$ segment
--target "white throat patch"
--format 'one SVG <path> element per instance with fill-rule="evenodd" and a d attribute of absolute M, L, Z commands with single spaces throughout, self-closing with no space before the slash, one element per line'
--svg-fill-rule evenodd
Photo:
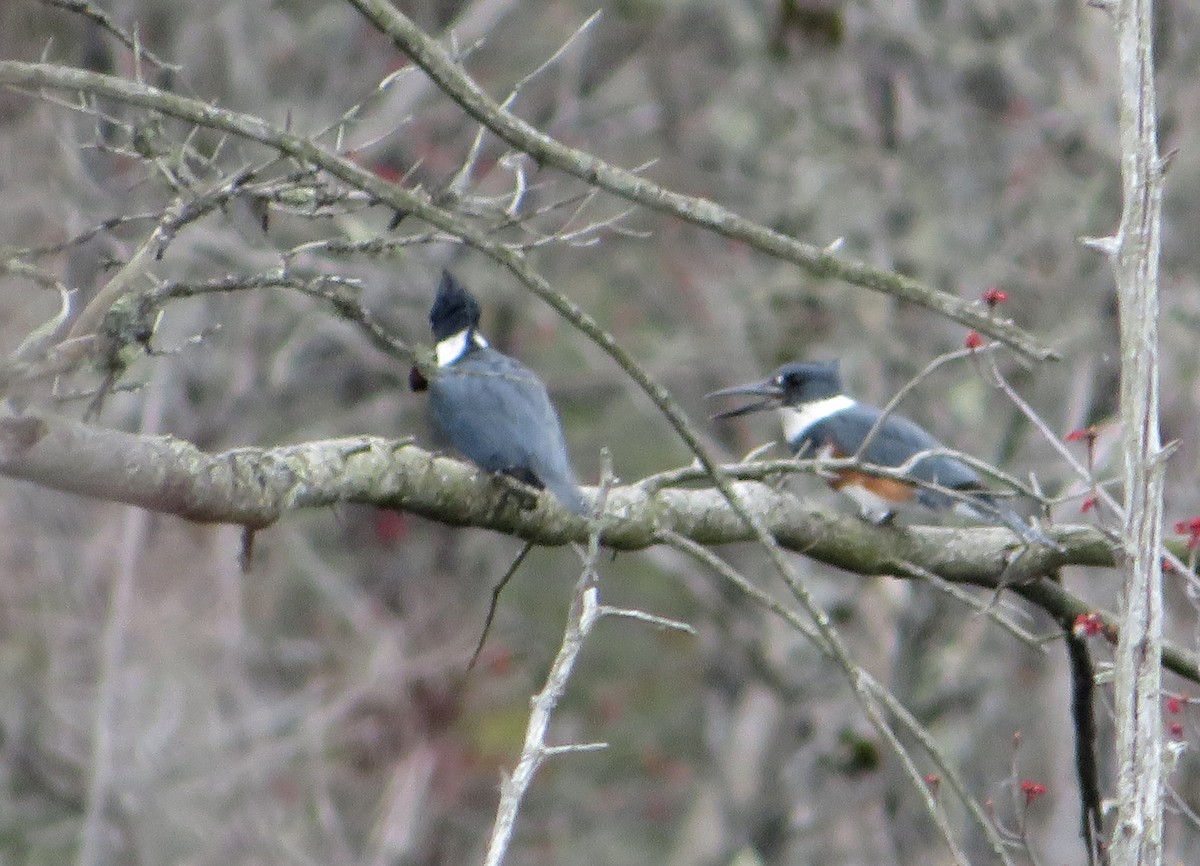
<path fill-rule="evenodd" d="M 789 444 L 797 442 L 815 424 L 837 413 L 853 407 L 856 401 L 846 395 L 842 394 L 793 407 L 784 405 L 779 409 L 785 437 Z"/>
<path fill-rule="evenodd" d="M 467 351 L 469 347 L 468 340 L 468 334 L 472 337 L 474 346 L 485 349 L 489 344 L 483 337 L 468 328 L 464 329 L 438 342 L 435 348 L 438 367 L 445 367 L 459 360 Z"/>

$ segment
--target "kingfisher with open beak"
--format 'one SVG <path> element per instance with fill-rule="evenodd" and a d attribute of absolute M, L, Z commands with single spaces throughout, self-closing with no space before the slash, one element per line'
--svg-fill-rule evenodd
<path fill-rule="evenodd" d="M 713 416 L 719 420 L 775 408 L 780 414 L 785 438 L 793 454 L 821 459 L 856 457 L 864 468 L 838 468 L 826 476 L 830 486 L 853 499 L 864 518 L 878 524 L 889 522 L 900 508 L 914 503 L 935 511 L 949 511 L 983 522 L 1002 524 L 1012 530 L 1024 543 L 1060 547 L 1057 543 L 1022 518 L 986 488 L 978 472 L 962 460 L 946 453 L 946 447 L 913 421 L 860 402 L 844 393 L 837 362 L 793 362 L 780 367 L 767 379 L 714 392 L 709 397 L 750 396 L 758 400 Z M 870 474 L 868 466 L 903 470 L 905 479 Z"/>

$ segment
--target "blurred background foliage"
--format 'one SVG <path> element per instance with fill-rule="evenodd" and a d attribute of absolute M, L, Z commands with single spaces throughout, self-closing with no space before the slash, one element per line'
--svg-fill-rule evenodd
<path fill-rule="evenodd" d="M 252 573 L 238 573 L 238 529 L 194 525 L 6 482 L 0 502 L 0 858 L 9 863 L 195 863 L 456 864 L 478 860 L 495 805 L 499 774 L 515 760 L 529 703 L 556 648 L 579 558 L 570 550 L 535 550 L 507 591 L 480 668 L 463 678 L 492 586 L 520 549 L 515 540 L 360 507 L 293 516 L 259 536 Z M 1064 360 L 1029 368 L 1004 355 L 1001 367 L 1056 432 L 1099 423 L 1098 462 L 1108 465 L 1115 442 L 1115 301 L 1108 266 L 1076 239 L 1113 231 L 1119 213 L 1113 41 L 1105 15 L 1076 0 L 860 0 L 621 0 L 598 5 L 568 0 L 414 0 L 400 5 L 432 34 L 455 37 L 469 73 L 499 97 L 555 52 L 595 9 L 603 13 L 551 66 L 523 85 L 513 110 L 553 136 L 685 193 L 707 196 L 776 229 L 973 300 L 995 285 L 1010 297 L 1000 312 L 1053 343 Z M 519 823 L 512 864 L 947 863 L 917 800 L 828 665 L 793 633 L 669 550 L 655 550 L 603 563 L 604 600 L 693 622 L 694 640 L 609 620 L 593 635 L 552 731 L 553 742 L 606 740 L 608 751 L 553 760 L 539 775 Z M 597 196 L 579 222 L 622 218 L 571 243 L 561 238 L 562 210 L 530 221 L 531 260 L 554 284 L 601 321 L 676 397 L 728 459 L 778 435 L 770 418 L 712 427 L 703 395 L 796 358 L 840 358 L 855 394 L 881 404 L 937 355 L 962 345 L 963 328 L 881 295 L 818 280 L 718 236 Z M 0 4 L 0 57 L 50 61 L 131 76 L 306 132 L 326 129 L 355 103 L 366 102 L 346 146 L 381 175 L 445 192 L 467 155 L 477 128 L 346 5 L 330 1 L 113 0 L 103 8 L 176 71 L 141 65 L 93 23 L 43 4 Z M 796 566 L 834 615 L 860 662 L 899 694 L 1010 830 L 1023 826 L 1043 862 L 1081 862 L 1062 645 L 1029 649 L 925 585 L 852 577 L 796 559 Z M 140 361 L 126 378 L 145 387 L 107 400 L 101 423 L 171 433 L 213 450 L 370 432 L 433 443 L 422 396 L 406 392 L 406 373 L 315 300 L 244 292 L 173 304 L 155 338 L 169 354 Z M 172 195 L 162 165 L 190 132 L 111 105 L 111 125 L 25 92 L 0 92 L 0 244 L 89 296 L 141 240 Z M 300 267 L 362 279 L 366 306 L 408 341 L 428 341 L 427 311 L 440 269 L 450 266 L 482 300 L 488 337 L 542 373 L 562 411 L 577 469 L 595 484 L 603 445 L 626 481 L 689 461 L 659 415 L 603 354 L 484 258 L 444 242 L 406 246 L 387 256 L 304 254 Z M 1200 13 L 1188 2 L 1161 0 L 1157 43 L 1163 151 L 1178 149 L 1168 181 L 1164 231 L 1164 438 L 1178 440 L 1166 494 L 1173 521 L 1200 512 L 1197 466 L 1197 209 Z M 1064 495 L 1057 519 L 1077 521 L 1086 491 L 1000 394 L 967 361 L 938 371 L 901 408 L 952 444 Z M 315 240 L 385 235 L 392 215 L 367 208 L 315 218 L 302 208 L 259 210 L 238 199 L 180 233 L 155 272 L 179 282 L 272 271 L 284 251 Z M 54 293 L 0 274 L 0 339 L 9 351 L 58 308 Z M 198 186 L 265 155 L 204 131 L 189 142 L 214 161 L 194 168 Z M 504 195 L 514 183 L 504 145 L 485 136 L 470 195 Z M 525 161 L 531 209 L 586 191 Z M 1114 574 L 1071 571 L 1065 581 L 1099 606 L 1114 607 Z M 1195 862 L 1200 838 L 1192 819 L 1172 820 L 1171 861 Z M 1194 759 L 1185 754 L 1173 776 L 1181 811 L 1199 806 Z M 123 122 L 164 147 L 157 161 L 131 158 Z M 1175 637 L 1191 644 L 1195 608 L 1175 586 Z M 774 587 L 759 551 L 721 551 L 748 574 Z M 1026 810 L 1011 806 L 1024 777 L 1050 789 Z M 102 738 L 111 760 L 99 802 L 91 756 Z M 110 217 L 151 215 L 63 246 Z M 821 484 L 800 478 L 797 493 L 825 502 Z M 978 832 L 965 830 L 968 851 L 988 863 Z"/>

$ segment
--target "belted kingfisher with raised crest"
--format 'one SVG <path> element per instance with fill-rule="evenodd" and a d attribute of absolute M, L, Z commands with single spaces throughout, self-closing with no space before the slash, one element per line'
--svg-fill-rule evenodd
<path fill-rule="evenodd" d="M 448 271 L 444 271 L 429 316 L 436 347 L 437 372 L 427 383 L 433 420 L 457 450 L 487 472 L 506 474 L 537 489 L 548 489 L 563 506 L 580 515 L 590 509 L 571 468 L 560 420 L 542 381 L 530 368 L 496 350 L 478 332 L 480 308 L 476 300 Z"/>
<path fill-rule="evenodd" d="M 783 365 L 765 380 L 716 391 L 709 397 L 752 396 L 761 398 L 757 402 L 716 414 L 714 418 L 731 418 L 775 407 L 780 412 L 784 435 L 794 455 L 825 459 L 857 457 L 866 465 L 903 470 L 910 481 L 872 475 L 866 471 L 850 468 L 832 470 L 826 477 L 830 486 L 854 500 L 865 518 L 875 523 L 886 523 L 894 517 L 897 509 L 913 502 L 935 511 L 950 511 L 984 522 L 999 522 L 1011 529 L 1026 543 L 1038 543 L 1057 548 L 1059 544 L 1023 521 L 1019 515 L 986 489 L 979 474 L 965 462 L 946 453 L 945 446 L 911 420 L 859 402 L 844 393 L 837 361 L 833 362 L 799 362 Z"/>

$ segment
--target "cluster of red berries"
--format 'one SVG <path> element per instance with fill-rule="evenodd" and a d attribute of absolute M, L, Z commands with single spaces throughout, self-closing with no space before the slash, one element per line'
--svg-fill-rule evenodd
<path fill-rule="evenodd" d="M 1190 551 L 1200 547 L 1200 515 L 1186 520 L 1176 522 L 1174 526 L 1175 534 L 1188 536 L 1187 545 L 1187 549 Z"/>
<path fill-rule="evenodd" d="M 1165 703 L 1166 712 L 1170 715 L 1179 715 L 1183 710 L 1185 703 L 1185 699 L 1179 696 L 1169 696 Z M 1173 720 L 1167 724 L 1169 734 L 1174 738 L 1178 739 L 1182 737 L 1184 733 L 1184 727 L 1181 721 Z"/>
<path fill-rule="evenodd" d="M 1104 625 L 1102 618 L 1098 612 L 1093 611 L 1085 614 L 1079 614 L 1075 619 L 1073 626 L 1073 631 L 1075 635 L 1089 637 L 1097 635 L 1103 631 Z"/>

